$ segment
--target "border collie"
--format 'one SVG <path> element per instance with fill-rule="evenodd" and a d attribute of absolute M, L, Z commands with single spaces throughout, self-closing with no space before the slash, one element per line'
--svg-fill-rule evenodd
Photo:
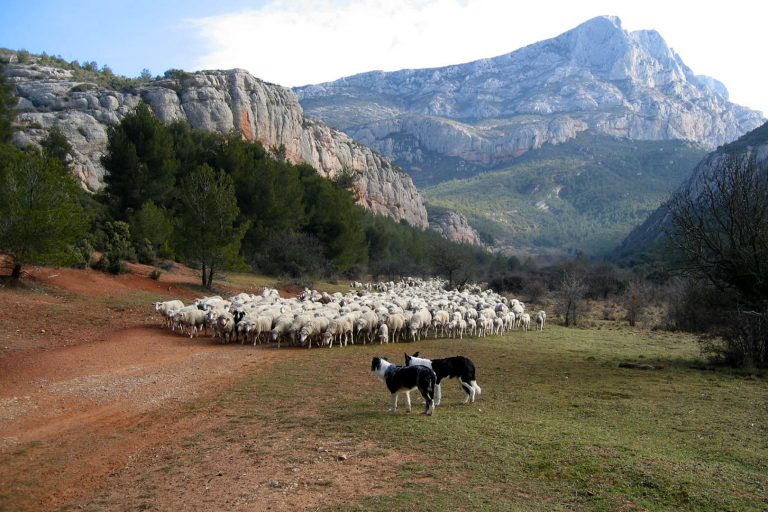
<path fill-rule="evenodd" d="M 434 396 L 437 377 L 432 369 L 423 366 L 399 367 L 389 362 L 386 358 L 374 357 L 371 364 L 371 371 L 375 372 L 380 379 L 385 382 L 391 394 L 391 405 L 390 410 L 394 413 L 397 407 L 398 392 L 405 391 L 407 410 L 411 412 L 410 390 L 418 389 L 425 401 L 425 409 L 424 414 L 431 415 L 434 408 Z"/>
<path fill-rule="evenodd" d="M 452 378 L 457 377 L 466 395 L 464 403 L 474 402 L 476 397 L 480 395 L 482 391 L 480 387 L 476 382 L 475 367 L 471 360 L 463 356 L 457 356 L 441 359 L 437 359 L 431 360 L 418 357 L 419 352 L 415 352 L 412 357 L 405 353 L 405 363 L 406 367 L 425 366 L 432 369 L 435 373 L 437 378 L 435 394 L 435 405 L 439 405 L 441 401 L 441 381 L 445 378 Z"/>

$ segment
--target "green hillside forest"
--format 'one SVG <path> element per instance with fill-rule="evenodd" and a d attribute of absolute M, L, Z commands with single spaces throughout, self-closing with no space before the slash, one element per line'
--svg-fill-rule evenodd
<path fill-rule="evenodd" d="M 558 248 L 567 252 L 581 252 L 598 256 L 608 253 L 638 224 L 648 217 L 692 171 L 695 166 L 707 153 L 703 147 L 686 141 L 631 141 L 583 132 L 573 140 L 559 145 L 545 145 L 541 149 L 526 153 L 504 168 L 463 179 L 456 179 L 422 189 L 429 206 L 454 209 L 465 214 L 484 239 L 509 247 L 531 246 L 542 249 Z"/>

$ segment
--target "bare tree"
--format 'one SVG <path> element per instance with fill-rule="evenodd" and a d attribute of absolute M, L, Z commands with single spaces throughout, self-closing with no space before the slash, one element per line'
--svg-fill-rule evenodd
<path fill-rule="evenodd" d="M 627 284 L 627 288 L 624 295 L 624 304 L 627 314 L 626 318 L 631 327 L 635 327 L 638 319 L 640 319 L 648 306 L 650 299 L 651 289 L 647 282 L 639 279 L 633 279 Z"/>
<path fill-rule="evenodd" d="M 586 294 L 588 287 L 583 276 L 579 273 L 565 272 L 562 280 L 560 284 L 559 297 L 559 308 L 564 316 L 565 320 L 565 326 L 573 326 L 577 325 L 578 318 L 583 313 L 583 300 Z"/>
<path fill-rule="evenodd" d="M 704 175 L 687 190 L 675 194 L 668 204 L 673 227 L 668 233 L 673 243 L 683 254 L 685 261 L 683 271 L 692 276 L 704 278 L 727 298 L 732 320 L 720 334 L 726 341 L 728 354 L 734 363 L 768 365 L 768 341 L 763 335 L 768 318 L 768 167 L 765 160 L 759 163 L 753 154 L 740 156 L 726 155 L 720 164 Z"/>

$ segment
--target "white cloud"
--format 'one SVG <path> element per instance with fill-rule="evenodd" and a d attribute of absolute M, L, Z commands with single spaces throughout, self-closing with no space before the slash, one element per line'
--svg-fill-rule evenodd
<path fill-rule="evenodd" d="M 370 70 L 391 70 L 449 65 L 499 55 L 559 34 L 595 16 L 606 14 L 618 15 L 628 30 L 656 29 L 696 73 L 710 75 L 724 82 L 731 91 L 733 100 L 768 112 L 768 95 L 763 93 L 767 75 L 760 54 L 762 46 L 760 25 L 765 9 L 748 0 L 732 0 L 726 10 L 720 3 L 647 0 L 641 3 L 610 0 L 584 0 L 580 1 L 538 0 L 526 3 L 506 0 L 297 0 L 271 0 L 261 8 L 218 16 L 196 19 L 191 22 L 211 51 L 199 57 L 196 67 L 200 69 L 243 67 L 262 79 L 288 86 L 322 82 Z"/>

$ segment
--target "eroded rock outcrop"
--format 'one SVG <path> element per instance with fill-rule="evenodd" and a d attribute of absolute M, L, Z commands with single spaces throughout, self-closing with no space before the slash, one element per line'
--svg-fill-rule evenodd
<path fill-rule="evenodd" d="M 429 222 L 430 229 L 439 233 L 449 240 L 456 242 L 485 247 L 478 233 L 469 223 L 467 219 L 463 214 L 449 210 L 438 212 L 430 211 Z"/>
<path fill-rule="evenodd" d="M 306 119 L 295 93 L 287 88 L 263 82 L 243 70 L 209 71 L 150 81 L 125 91 L 117 91 L 76 79 L 70 70 L 31 64 L 11 63 L 6 67 L 5 74 L 19 97 L 17 123 L 22 129 L 15 134 L 15 142 L 21 145 L 39 142 L 53 125 L 62 130 L 72 146 L 73 169 L 86 188 L 94 192 L 102 186 L 104 173 L 100 160 L 106 148 L 108 127 L 115 125 L 142 101 L 148 104 L 160 120 L 167 123 L 185 119 L 193 128 L 225 133 L 236 130 L 249 140 L 258 140 L 267 148 L 284 148 L 286 157 L 292 162 L 312 165 L 321 175 L 332 178 L 344 170 L 359 173 L 355 188 L 359 203 L 379 214 L 387 215 L 423 229 L 427 228 L 427 214 L 421 198 L 410 177 L 385 158 L 340 132 L 319 122 Z"/>

